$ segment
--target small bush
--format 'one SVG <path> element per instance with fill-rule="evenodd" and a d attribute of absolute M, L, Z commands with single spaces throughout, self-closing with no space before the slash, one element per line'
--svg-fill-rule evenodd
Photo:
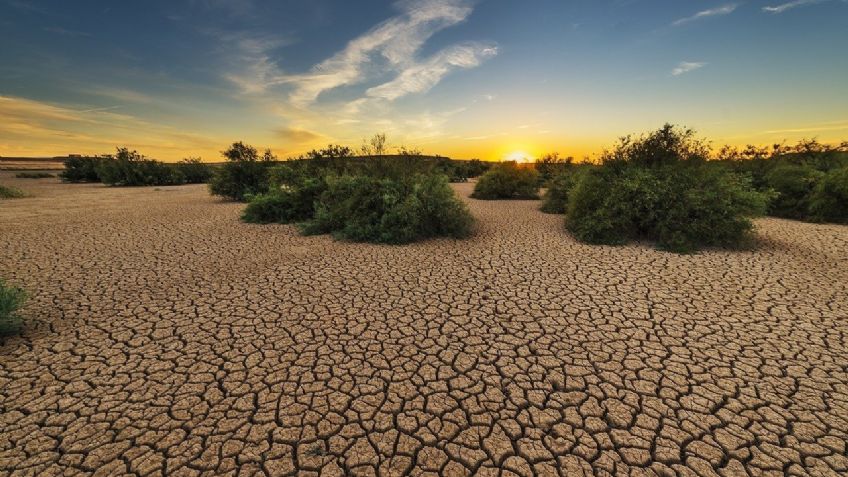
<path fill-rule="evenodd" d="M 267 193 L 256 196 L 251 199 L 242 216 L 244 222 L 264 224 L 271 223 L 288 223 L 301 222 L 312 218 L 315 210 L 314 206 L 315 202 L 326 189 L 326 183 L 324 178 L 308 178 L 284 188 L 277 188 Z"/>
<path fill-rule="evenodd" d="M 99 157 L 86 157 L 74 156 L 69 158 L 64 161 L 65 170 L 60 173 L 60 177 L 63 181 L 75 183 L 86 182 L 101 182 L 100 178 L 97 172 L 97 167 L 103 159 Z"/>
<path fill-rule="evenodd" d="M 782 164 L 774 168 L 766 174 L 766 184 L 778 194 L 769 206 L 769 214 L 780 217 L 795 219 L 807 219 L 810 207 L 810 200 L 813 192 L 816 188 L 817 184 L 825 174 L 807 165 Z"/>
<path fill-rule="evenodd" d="M 809 203 L 809 211 L 811 216 L 814 220 L 827 222 L 842 223 L 848 223 L 848 166 L 843 168 L 831 170 L 819 181 L 811 195 Z"/>
<path fill-rule="evenodd" d="M 24 291 L 18 288 L 8 285 L 2 280 L 0 280 L 0 336 L 18 333 L 22 323 L 22 318 L 18 313 L 19 308 L 22 306 L 26 299 L 26 295 Z"/>
<path fill-rule="evenodd" d="M 179 162 L 169 166 L 177 170 L 182 178 L 182 182 L 186 184 L 195 184 L 208 183 L 213 174 L 213 170 L 209 165 L 204 163 L 198 158 L 186 158 Z"/>
<path fill-rule="evenodd" d="M 52 177 L 56 177 L 52 174 L 44 172 L 20 172 L 15 175 L 16 178 L 31 179 L 54 178 Z"/>
<path fill-rule="evenodd" d="M 12 187 L 8 186 L 0 185 L 0 199 L 9 199 L 20 198 L 27 197 L 25 193 L 19 189 Z"/>
<path fill-rule="evenodd" d="M 538 173 L 532 168 L 521 167 L 513 161 L 496 164 L 478 180 L 471 197 L 478 199 L 490 200 L 505 199 L 538 199 Z"/>
<path fill-rule="evenodd" d="M 753 190 L 748 177 L 735 174 L 725 169 L 713 167 L 703 161 L 703 142 L 694 139 L 691 132 L 668 126 L 643 138 L 625 138 L 614 151 L 605 153 L 602 165 L 586 172 L 569 195 L 566 226 L 579 240 L 601 244 L 620 244 L 628 241 L 646 239 L 656 242 L 660 247 L 678 252 L 690 252 L 704 246 L 736 247 L 745 244 L 753 227 L 750 217 L 763 214 L 771 195 Z"/>
<path fill-rule="evenodd" d="M 268 149 L 260 159 L 256 148 L 237 141 L 223 153 L 227 160 L 225 164 L 216 169 L 209 185 L 210 192 L 214 195 L 222 196 L 233 200 L 244 201 L 253 196 L 263 194 L 269 191 L 269 170 L 275 159 Z"/>
<path fill-rule="evenodd" d="M 548 181 L 547 186 L 540 209 L 543 212 L 553 214 L 565 214 L 567 210 L 568 198 L 571 191 L 579 181 L 583 170 L 575 167 L 571 167 L 561 172 Z"/>
<path fill-rule="evenodd" d="M 311 234 L 331 233 L 336 237 L 350 241 L 401 244 L 433 237 L 443 236 L 462 238 L 470 234 L 473 219 L 464 204 L 456 198 L 445 176 L 429 174 L 416 176 L 402 180 L 361 175 L 333 177 L 327 177 L 327 190 L 322 193 L 316 205 L 314 218 L 303 226 L 304 233 Z"/>

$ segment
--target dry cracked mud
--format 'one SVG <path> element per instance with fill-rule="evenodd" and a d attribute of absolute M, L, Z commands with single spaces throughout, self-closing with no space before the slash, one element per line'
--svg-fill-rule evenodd
<path fill-rule="evenodd" d="M 832 476 L 848 474 L 848 227 L 765 219 L 757 223 L 762 246 L 750 252 L 709 251 L 685 257 L 642 246 L 602 247 L 578 244 L 562 230 L 561 218 L 537 212 L 537 202 L 467 202 L 480 223 L 477 235 L 468 241 L 438 240 L 402 247 L 341 243 L 326 237 L 300 237 L 292 226 L 258 226 L 239 223 L 240 206 L 209 197 L 204 187 L 111 189 L 96 185 L 60 185 L 55 180 L 19 181 L 3 176 L 4 182 L 29 190 L 36 197 L 0 203 L 0 275 L 26 285 L 33 297 L 24 312 L 32 321 L 21 337 L 5 339 L 0 349 L 0 475 L 489 475 Z M 467 198 L 471 185 L 459 185 L 457 192 Z"/>

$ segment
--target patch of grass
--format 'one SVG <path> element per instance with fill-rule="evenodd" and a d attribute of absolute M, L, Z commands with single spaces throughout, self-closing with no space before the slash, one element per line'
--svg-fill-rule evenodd
<path fill-rule="evenodd" d="M 31 179 L 54 178 L 52 177 L 56 177 L 52 174 L 44 172 L 20 172 L 15 175 L 16 178 Z"/>
<path fill-rule="evenodd" d="M 0 185 L 0 199 L 11 199 L 27 197 L 25 193 L 19 189 L 12 187 L 8 186 Z"/>
<path fill-rule="evenodd" d="M 480 177 L 471 196 L 473 198 L 487 200 L 510 199 L 538 199 L 539 181 L 538 172 L 532 168 L 519 166 L 515 161 L 500 163 L 492 167 Z"/>
<path fill-rule="evenodd" d="M 0 279 L 0 336 L 19 333 L 23 320 L 18 311 L 26 300 L 26 294 L 22 289 L 9 285 Z"/>

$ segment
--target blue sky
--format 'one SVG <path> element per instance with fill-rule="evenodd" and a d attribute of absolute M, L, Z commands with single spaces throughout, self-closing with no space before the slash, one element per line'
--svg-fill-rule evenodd
<path fill-rule="evenodd" d="M 333 141 L 354 145 L 374 132 L 387 131 L 391 143 L 454 156 L 498 159 L 520 150 L 532 155 L 551 150 L 577 155 L 590 154 L 625 133 L 644 131 L 668 122 L 692 126 L 717 143 L 764 143 L 810 136 L 833 142 L 848 136 L 848 4 L 845 0 L 703 1 L 629 0 L 590 1 L 515 0 L 337 1 L 185 0 L 145 2 L 0 0 L 0 155 L 50 155 L 106 152 L 123 144 L 168 161 L 198 155 L 213 161 L 229 141 L 244 140 L 287 156 Z"/>

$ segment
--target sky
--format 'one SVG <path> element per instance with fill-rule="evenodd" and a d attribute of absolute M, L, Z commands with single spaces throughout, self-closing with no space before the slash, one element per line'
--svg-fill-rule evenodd
<path fill-rule="evenodd" d="M 184 0 L 119 2 L 102 0 L 0 0 L 0 156 L 48 156 L 108 153 L 122 145 L 167 162 L 191 156 L 219 162 L 226 145 L 241 140 L 286 158 L 334 142 L 356 147 L 375 133 L 386 132 L 390 147 L 406 147 L 457 158 L 500 159 L 555 151 L 580 158 L 599 152 L 624 134 L 647 132 L 668 122 L 693 128 L 716 145 L 769 144 L 812 137 L 828 143 L 848 138 L 848 0 L 572 0 Z"/>

